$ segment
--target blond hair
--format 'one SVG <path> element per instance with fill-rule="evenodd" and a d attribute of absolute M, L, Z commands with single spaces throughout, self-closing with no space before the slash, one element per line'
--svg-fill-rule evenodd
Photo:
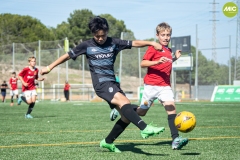
<path fill-rule="evenodd" d="M 159 24 L 158 24 L 156 28 L 156 33 L 158 34 L 163 31 L 167 30 L 171 32 L 169 33 L 172 33 L 172 29 L 170 25 L 168 23 L 164 22 L 163 22 Z"/>
<path fill-rule="evenodd" d="M 37 60 L 36 59 L 33 55 L 32 57 L 30 57 L 28 58 L 28 62 L 29 62 L 33 59 Z"/>

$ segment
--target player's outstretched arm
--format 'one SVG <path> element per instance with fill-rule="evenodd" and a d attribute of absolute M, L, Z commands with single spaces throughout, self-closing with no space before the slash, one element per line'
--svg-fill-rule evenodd
<path fill-rule="evenodd" d="M 48 66 L 42 69 L 41 68 L 40 74 L 42 75 L 47 74 L 54 68 L 60 64 L 61 64 L 70 59 L 69 55 L 68 54 L 67 52 L 66 54 L 65 54 L 60 57 L 55 61 Z"/>
<path fill-rule="evenodd" d="M 136 40 L 132 41 L 132 46 L 135 47 L 140 47 L 151 46 L 155 46 L 153 47 L 157 50 L 162 50 L 162 45 L 159 44 L 159 43 L 152 41 L 145 41 L 139 40 Z"/>

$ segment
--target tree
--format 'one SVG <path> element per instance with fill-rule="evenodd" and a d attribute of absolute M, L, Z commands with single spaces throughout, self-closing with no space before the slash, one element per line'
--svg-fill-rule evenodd
<path fill-rule="evenodd" d="M 114 37 L 120 38 L 121 36 L 121 32 L 127 32 L 128 34 L 132 34 L 133 36 L 133 32 L 132 31 L 127 29 L 125 23 L 124 25 L 124 21 L 120 20 L 118 20 L 109 14 L 101 14 L 100 16 L 106 19 L 108 22 L 110 30 L 109 31 L 109 36 Z"/>
<path fill-rule="evenodd" d="M 55 34 L 57 39 L 64 39 L 66 37 L 70 37 L 71 33 L 70 27 L 69 23 L 63 22 L 61 24 L 57 25 L 57 28 L 55 29 L 53 28 Z"/>
<path fill-rule="evenodd" d="M 70 41 L 71 41 L 76 45 L 80 43 L 82 41 L 86 40 L 90 38 L 92 38 L 92 36 L 91 32 L 88 27 L 89 20 L 94 16 L 92 12 L 91 11 L 87 9 L 82 9 L 84 10 L 76 10 L 71 13 L 69 18 L 68 19 L 69 26 L 71 33 L 70 31 L 68 38 L 69 36 Z"/>
<path fill-rule="evenodd" d="M 7 14 L 1 14 L 0 17 L 0 31 L 1 35 L 0 44 L 9 44 L 14 42 L 17 43 L 23 43 L 36 41 L 41 40 L 54 40 L 55 38 L 53 33 L 51 29 L 49 29 L 38 20 L 29 16 L 23 16 L 12 14 Z"/>

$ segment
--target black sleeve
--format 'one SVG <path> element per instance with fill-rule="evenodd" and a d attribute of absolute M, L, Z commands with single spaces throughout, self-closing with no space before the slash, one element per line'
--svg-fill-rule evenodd
<path fill-rule="evenodd" d="M 83 42 L 81 43 L 74 48 L 69 50 L 71 51 L 68 52 L 68 53 L 71 59 L 76 60 L 76 59 L 78 56 L 86 53 L 87 46 L 85 42 Z"/>
<path fill-rule="evenodd" d="M 119 46 L 119 51 L 126 49 L 131 49 L 132 45 L 132 41 L 128 40 L 123 40 L 115 38 L 113 38 L 113 42 Z"/>

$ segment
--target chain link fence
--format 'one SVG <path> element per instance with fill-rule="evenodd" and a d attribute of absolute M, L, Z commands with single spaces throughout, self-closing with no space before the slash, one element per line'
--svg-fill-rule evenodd
<path fill-rule="evenodd" d="M 70 95 L 70 100 L 80 100 L 89 101 L 94 100 L 96 96 L 91 85 L 92 83 L 88 65 L 85 56 L 79 56 L 76 61 L 70 60 L 58 66 L 51 71 L 52 72 L 44 76 L 45 78 L 44 82 L 39 82 L 38 97 L 41 100 L 47 99 L 56 100 L 63 98 L 63 86 L 59 85 L 56 88 L 56 84 L 64 84 L 67 79 L 70 85 L 73 84 L 71 88 Z M 37 57 L 37 63 L 36 67 L 40 69 L 48 65 L 59 57 L 66 53 L 64 51 L 64 40 L 58 40 L 54 41 L 39 41 L 28 43 L 16 43 L 0 46 L 0 80 L 2 81 L 6 80 L 8 82 L 11 76 L 11 74 L 14 70 L 17 74 L 25 67 L 28 66 L 28 57 L 33 56 Z M 128 97 L 133 100 L 137 100 L 139 95 L 138 91 L 138 87 L 143 85 L 143 78 L 146 73 L 147 69 L 139 66 L 147 47 L 141 48 L 133 48 L 129 50 L 124 50 L 120 53 L 119 53 L 114 66 L 115 73 L 119 76 L 120 80 L 121 88 L 126 92 Z M 175 92 L 176 99 L 186 98 L 184 99 L 194 99 L 195 90 L 193 85 L 185 84 L 176 84 L 174 92 Z M 210 95 L 213 90 L 206 90 L 205 86 L 203 87 L 199 87 L 199 93 L 202 95 Z M 134 37 L 132 33 L 123 33 L 121 38 L 127 40 L 134 40 Z M 210 101 L 211 96 L 204 96 L 203 99 L 209 99 Z M 19 81 L 18 87 L 21 91 L 21 84 Z"/>

